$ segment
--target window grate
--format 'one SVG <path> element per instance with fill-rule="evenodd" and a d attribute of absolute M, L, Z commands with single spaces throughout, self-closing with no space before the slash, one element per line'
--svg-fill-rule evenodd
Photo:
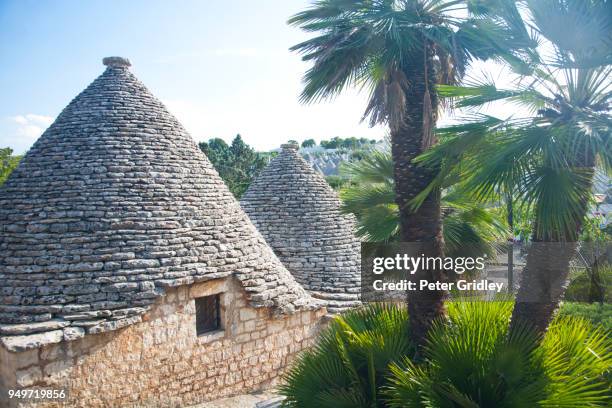
<path fill-rule="evenodd" d="M 195 299 L 196 321 L 196 332 L 198 336 L 208 332 L 220 329 L 220 295 L 215 295 L 197 298 Z"/>

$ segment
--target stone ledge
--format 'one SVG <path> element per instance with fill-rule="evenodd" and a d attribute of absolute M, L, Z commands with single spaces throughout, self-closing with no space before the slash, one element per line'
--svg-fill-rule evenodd
<path fill-rule="evenodd" d="M 13 336 L 18 335 L 24 335 L 43 332 L 46 332 L 63 328 L 69 325 L 69 321 L 59 320 L 51 320 L 47 321 L 35 323 L 15 324 L 8 324 L 0 325 L 0 334 Z"/>
<path fill-rule="evenodd" d="M 41 333 L 26 335 L 0 337 L 0 341 L 7 350 L 13 352 L 19 352 L 34 348 L 38 348 L 45 345 L 57 343 L 63 340 L 64 334 L 63 330 L 54 330 Z"/>

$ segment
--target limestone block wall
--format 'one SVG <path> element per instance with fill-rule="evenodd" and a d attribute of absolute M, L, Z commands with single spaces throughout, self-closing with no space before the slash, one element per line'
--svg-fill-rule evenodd
<path fill-rule="evenodd" d="M 18 405 L 42 407 L 180 407 L 232 395 L 269 388 L 276 384 L 284 370 L 300 351 L 309 345 L 318 331 L 320 319 L 326 310 L 300 311 L 292 315 L 273 315 L 270 308 L 253 308 L 248 303 L 243 289 L 233 278 L 226 278 L 170 289 L 153 306 L 141 322 L 113 332 L 89 335 L 77 340 L 50 345 L 17 353 L 10 352 L 0 346 L 0 390 L 5 397 L 6 390 L 12 388 L 69 388 L 68 401 Z M 221 293 L 221 330 L 196 336 L 195 298 Z M 0 401 L 0 406 L 18 406 L 15 400 Z"/>

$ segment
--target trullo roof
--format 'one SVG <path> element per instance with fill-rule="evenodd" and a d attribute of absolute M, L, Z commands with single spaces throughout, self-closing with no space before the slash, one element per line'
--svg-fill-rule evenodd
<path fill-rule="evenodd" d="M 25 348 L 113 329 L 138 321 L 149 305 L 163 293 L 163 288 L 234 275 L 239 279 L 255 307 L 270 306 L 278 312 L 289 313 L 298 308 L 317 308 L 321 306 L 291 277 L 253 226 L 205 156 L 181 125 L 129 70 L 129 60 L 117 57 L 105 58 L 106 70 L 68 105 L 32 147 L 0 191 L 0 334 L 5 345 L 13 349 Z"/>
<path fill-rule="evenodd" d="M 359 305 L 360 279 L 360 243 L 354 234 L 354 217 L 340 213 L 341 201 L 321 175 L 315 171 L 298 153 L 298 145 L 290 143 L 282 146 L 280 154 L 272 160 L 251 185 L 241 200 L 242 207 L 277 255 L 297 280 L 316 297 L 326 301 L 328 311 L 335 312 Z"/>

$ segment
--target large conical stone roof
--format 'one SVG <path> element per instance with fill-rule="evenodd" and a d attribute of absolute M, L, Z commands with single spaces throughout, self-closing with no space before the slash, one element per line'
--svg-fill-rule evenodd
<path fill-rule="evenodd" d="M 359 304 L 360 280 L 360 243 L 354 235 L 354 217 L 340 213 L 341 201 L 321 175 L 315 171 L 298 153 L 298 145 L 290 143 L 282 146 L 280 154 L 272 160 L 251 185 L 241 200 L 241 205 L 277 255 L 298 281 L 316 297 L 327 301 L 327 307 L 330 312 L 337 312 Z"/>
<path fill-rule="evenodd" d="M 163 293 L 163 288 L 234 275 L 241 281 L 254 307 L 271 306 L 278 312 L 291 312 L 297 308 L 320 307 L 285 269 L 250 222 L 207 159 L 181 125 L 129 70 L 129 62 L 121 57 L 105 58 L 106 70 L 69 104 L 32 147 L 0 191 L 0 336 L 63 329 L 66 337 L 82 334 L 82 328 L 91 333 L 114 329 L 139 320 L 141 313 Z"/>

